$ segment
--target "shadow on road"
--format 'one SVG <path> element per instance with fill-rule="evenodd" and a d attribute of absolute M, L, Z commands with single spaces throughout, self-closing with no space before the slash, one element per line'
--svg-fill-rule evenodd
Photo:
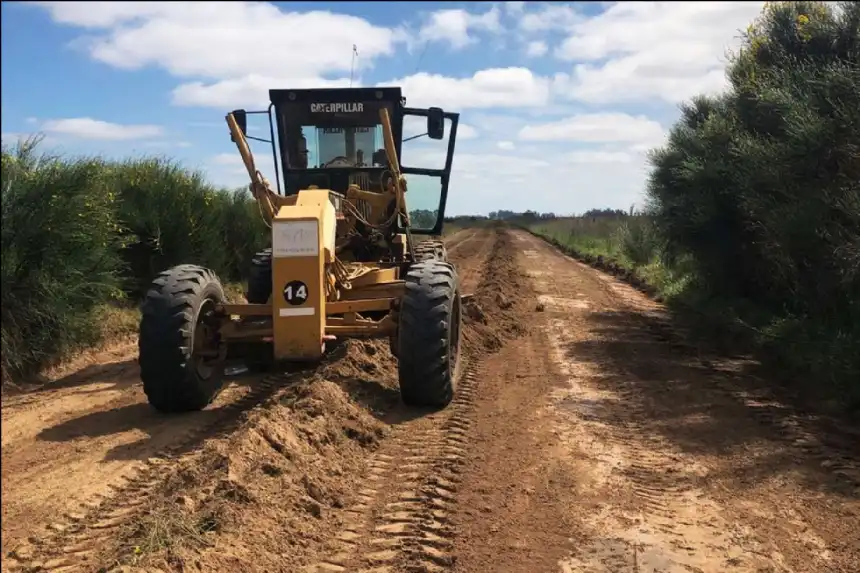
<path fill-rule="evenodd" d="M 4 388 L 3 394 L 4 402 L 4 407 L 18 407 L 36 403 L 44 399 L 45 393 L 66 389 L 83 388 L 78 394 L 85 394 L 91 392 L 101 392 L 113 390 L 123 390 L 139 382 L 138 375 L 138 367 L 136 359 L 127 359 L 104 364 L 93 364 L 53 381 L 35 382 L 15 387 Z M 103 385 L 96 389 L 84 391 L 83 387 Z"/>
<path fill-rule="evenodd" d="M 125 403 L 112 408 L 106 404 L 44 429 L 36 436 L 37 440 L 60 443 L 78 440 L 107 438 L 132 431 L 145 434 L 132 442 L 119 443 L 106 451 L 104 460 L 144 460 L 177 444 L 180 452 L 196 448 L 205 438 L 230 433 L 244 418 L 241 414 L 270 395 L 280 386 L 274 385 L 258 393 L 247 392 L 246 397 L 217 406 L 217 400 L 202 411 L 170 414 L 160 413 L 150 406 L 142 395 L 120 398 Z M 223 392 L 236 391 L 237 387 L 246 386 L 251 389 L 262 382 L 264 375 L 247 373 L 243 375 L 227 378 Z M 135 362 L 132 369 L 116 384 L 123 387 L 140 385 L 137 366 Z"/>
<path fill-rule="evenodd" d="M 97 438 L 134 430 L 139 430 L 148 434 L 161 427 L 172 424 L 182 427 L 190 424 L 200 425 L 219 416 L 221 408 L 206 409 L 202 411 L 176 415 L 168 415 L 157 412 L 147 402 L 139 402 L 109 410 L 92 412 L 45 429 L 37 435 L 40 440 L 58 442 L 70 441 L 82 438 Z"/>
<path fill-rule="evenodd" d="M 788 473 L 799 474 L 804 486 L 854 497 L 856 485 L 851 478 L 839 479 L 825 469 L 824 460 L 860 469 L 860 433 L 857 428 L 801 412 L 797 407 L 776 400 L 764 381 L 749 374 L 749 365 L 718 358 L 700 356 L 699 351 L 673 339 L 664 322 L 636 312 L 595 312 L 588 316 L 592 335 L 588 341 L 573 343 L 565 349 L 570 360 L 593 362 L 602 375 L 596 381 L 597 387 L 614 395 L 614 401 L 589 407 L 607 415 L 599 415 L 601 421 L 630 428 L 632 424 L 664 439 L 680 450 L 688 453 L 721 456 L 745 454 L 746 464 L 733 466 L 723 478 L 735 481 L 739 487 L 760 483 L 762 479 Z M 803 450 L 795 444 L 797 431 L 790 433 L 784 428 L 794 428 L 823 446 L 816 451 Z M 746 399 L 754 400 L 755 408 L 746 403 Z M 625 415 L 611 415 L 623 408 Z"/>

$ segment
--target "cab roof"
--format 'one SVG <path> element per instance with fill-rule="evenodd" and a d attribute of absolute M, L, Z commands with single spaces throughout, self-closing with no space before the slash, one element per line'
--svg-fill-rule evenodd
<path fill-rule="evenodd" d="M 302 102 L 331 103 L 342 102 L 366 102 L 375 100 L 400 102 L 402 98 L 402 92 L 400 87 L 368 87 L 364 88 L 324 88 L 302 89 L 269 89 L 270 102 L 274 104 Z"/>

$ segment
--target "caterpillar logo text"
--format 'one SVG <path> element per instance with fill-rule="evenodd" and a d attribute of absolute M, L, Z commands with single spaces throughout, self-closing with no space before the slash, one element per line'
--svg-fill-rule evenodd
<path fill-rule="evenodd" d="M 348 103 L 312 103 L 310 107 L 312 113 L 360 113 L 364 112 L 364 103 L 359 103 L 352 102 Z"/>

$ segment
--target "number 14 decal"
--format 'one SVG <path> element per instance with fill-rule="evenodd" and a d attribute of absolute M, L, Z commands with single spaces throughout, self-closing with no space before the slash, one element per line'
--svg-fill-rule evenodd
<path fill-rule="evenodd" d="M 301 305 L 308 299 L 308 288 L 306 284 L 300 281 L 291 281 L 284 287 L 283 294 L 285 301 L 292 305 Z"/>

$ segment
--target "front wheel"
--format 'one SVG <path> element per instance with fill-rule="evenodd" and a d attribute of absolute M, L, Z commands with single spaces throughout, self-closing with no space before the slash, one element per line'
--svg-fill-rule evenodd
<path fill-rule="evenodd" d="M 400 307 L 397 352 L 399 363 L 399 381 L 402 400 L 406 405 L 441 408 L 450 403 L 454 395 L 460 346 L 461 302 L 457 275 L 453 265 L 436 259 L 413 264 L 405 277 L 406 289 Z"/>
<path fill-rule="evenodd" d="M 212 271 L 198 266 L 185 264 L 177 266 L 163 272 L 154 280 L 141 308 L 142 312 L 139 334 L 139 354 L 140 374 L 149 403 L 156 409 L 163 412 L 180 412 L 202 410 L 213 400 L 222 387 L 224 371 L 224 353 L 217 330 L 218 324 L 214 319 L 215 307 L 226 300 L 221 283 Z"/>

